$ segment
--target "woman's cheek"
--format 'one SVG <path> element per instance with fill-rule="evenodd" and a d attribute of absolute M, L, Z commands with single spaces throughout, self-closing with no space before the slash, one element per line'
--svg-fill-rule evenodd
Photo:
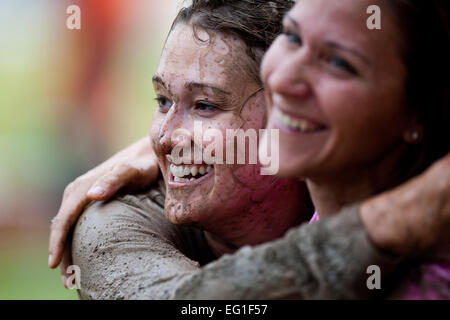
<path fill-rule="evenodd" d="M 280 40 L 282 40 L 279 36 L 274 42 L 270 48 L 269 48 L 264 57 L 261 64 L 261 77 L 265 85 L 267 85 L 267 82 L 268 78 L 273 70 L 276 66 L 277 65 L 277 58 L 280 54 L 281 47 Z M 279 62 L 283 60 L 279 60 L 278 61 Z"/>
<path fill-rule="evenodd" d="M 212 125 L 205 126 L 210 133 L 205 135 L 207 139 L 204 139 L 203 144 L 204 152 L 215 157 L 216 163 L 220 164 L 226 164 L 227 160 L 227 148 L 226 129 L 234 129 L 234 127 L 229 120 L 225 120 Z"/>
<path fill-rule="evenodd" d="M 203 151 L 205 155 L 214 157 L 218 163 L 227 164 L 227 152 L 231 154 L 228 155 L 228 160 L 233 159 L 236 152 L 236 146 L 233 147 L 235 140 L 232 136 L 233 131 L 241 127 L 243 121 L 240 117 L 233 115 L 226 115 L 228 116 L 223 116 L 218 119 L 203 126 Z M 227 139 L 227 130 L 229 130 L 228 136 L 232 139 Z M 232 162 L 228 164 L 234 164 L 234 160 Z"/>
<path fill-rule="evenodd" d="M 264 57 L 262 61 L 260 75 L 263 82 L 265 86 L 267 86 L 267 82 L 270 72 L 271 68 L 270 63 L 271 56 L 270 58 L 270 50 Z"/>

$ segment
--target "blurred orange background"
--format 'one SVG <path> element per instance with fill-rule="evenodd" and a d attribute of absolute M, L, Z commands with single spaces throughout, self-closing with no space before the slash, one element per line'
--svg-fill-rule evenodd
<path fill-rule="evenodd" d="M 47 269 L 47 245 L 50 219 L 57 213 L 64 187 L 75 178 L 101 162 L 120 149 L 147 135 L 155 105 L 151 79 L 157 65 L 164 41 L 174 17 L 182 5 L 182 1 L 140 0 L 34 0 L 2 0 L 0 4 L 0 255 L 0 299 L 77 299 L 75 291 L 63 289 L 58 270 Z M 66 26 L 67 6 L 77 4 L 81 9 L 81 30 L 68 30 Z"/>

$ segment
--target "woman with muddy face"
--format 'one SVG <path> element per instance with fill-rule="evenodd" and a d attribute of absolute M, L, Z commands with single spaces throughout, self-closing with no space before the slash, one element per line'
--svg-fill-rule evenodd
<path fill-rule="evenodd" d="M 203 25 L 212 18 L 198 13 L 190 16 L 181 12 L 174 24 L 165 44 L 159 65 L 153 79 L 158 104 L 152 123 L 150 136 L 166 185 L 165 215 L 171 223 L 186 225 L 193 225 L 206 231 L 206 236 L 213 251 L 218 255 L 247 244 L 257 244 L 283 235 L 286 230 L 306 219 L 307 195 L 304 186 L 297 181 L 277 178 L 269 175 L 260 175 L 260 165 L 248 163 L 251 156 L 257 157 L 257 146 L 247 143 L 245 164 L 237 164 L 235 155 L 231 155 L 232 163 L 227 163 L 226 159 L 230 157 L 229 152 L 238 153 L 237 145 L 231 150 L 227 146 L 227 129 L 252 130 L 256 137 L 266 124 L 266 111 L 263 88 L 259 76 L 259 63 L 264 52 L 264 47 L 251 47 L 237 34 L 206 29 Z M 194 154 L 182 163 L 175 161 L 172 156 L 174 148 L 185 145 L 192 150 L 211 150 L 214 155 L 222 154 L 222 158 L 215 157 L 214 163 L 193 163 Z M 223 140 L 206 142 L 203 136 L 200 141 L 194 141 L 195 136 L 210 129 L 217 129 Z M 255 39 L 256 30 L 250 30 L 251 37 Z M 234 19 L 237 29 L 239 19 Z M 176 132 L 185 132 L 181 136 Z"/>

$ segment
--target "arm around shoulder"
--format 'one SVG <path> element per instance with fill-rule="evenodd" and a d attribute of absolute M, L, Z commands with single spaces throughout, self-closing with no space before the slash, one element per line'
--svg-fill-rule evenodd
<path fill-rule="evenodd" d="M 106 202 L 97 202 L 88 207 L 79 220 L 75 229 L 72 244 L 73 263 L 81 268 L 81 288 L 79 292 L 82 299 L 165 299 L 169 297 L 176 283 L 188 274 L 198 269 L 198 263 L 188 258 L 175 247 L 172 240 L 177 234 L 175 227 L 165 220 L 161 207 L 154 203 L 148 204 L 145 208 L 137 206 L 131 201 L 124 201 L 131 196 L 126 196 L 125 200 L 121 198 Z"/>

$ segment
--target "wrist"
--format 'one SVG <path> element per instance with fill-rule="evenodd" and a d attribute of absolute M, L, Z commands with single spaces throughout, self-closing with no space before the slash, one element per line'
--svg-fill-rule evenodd
<path fill-rule="evenodd" d="M 384 194 L 361 203 L 359 212 L 361 221 L 365 228 L 368 236 L 370 240 L 376 249 L 383 253 L 391 256 L 408 255 L 411 250 L 411 246 L 409 244 L 412 239 L 408 239 L 406 230 L 403 230 L 402 226 L 402 222 L 398 220 L 400 218 L 395 211 L 395 206 L 393 202 L 390 198 L 390 194 Z"/>

